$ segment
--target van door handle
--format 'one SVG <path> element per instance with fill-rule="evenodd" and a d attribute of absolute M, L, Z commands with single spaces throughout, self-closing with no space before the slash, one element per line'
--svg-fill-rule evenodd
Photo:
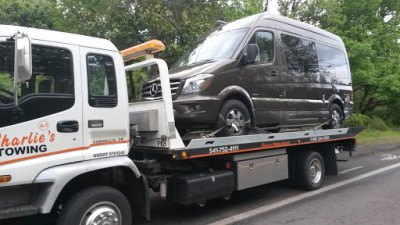
<path fill-rule="evenodd" d="M 79 125 L 78 121 L 59 121 L 57 124 L 57 131 L 61 133 L 73 133 L 78 131 L 79 129 Z"/>
<path fill-rule="evenodd" d="M 276 71 L 272 71 L 270 75 L 276 77 L 274 76 L 279 76 L 279 73 Z"/>

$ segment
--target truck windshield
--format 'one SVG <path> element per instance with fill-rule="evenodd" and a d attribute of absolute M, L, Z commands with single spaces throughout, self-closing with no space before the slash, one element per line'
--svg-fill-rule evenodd
<path fill-rule="evenodd" d="M 14 101 L 13 96 L 14 96 L 13 92 L 14 92 L 13 86 L 14 80 L 13 76 L 14 64 L 14 44 L 8 43 L 1 43 L 0 46 L 0 105 L 2 104 L 6 104 L 11 103 Z"/>
<path fill-rule="evenodd" d="M 233 30 L 221 33 L 222 32 L 215 32 L 208 36 L 204 39 L 198 42 L 193 46 L 177 61 L 173 67 L 177 68 L 185 66 L 219 59 L 227 59 L 231 58 L 236 50 L 243 39 L 248 30 L 247 27 L 243 29 Z"/>
<path fill-rule="evenodd" d="M 15 124 L 31 120 L 66 110 L 74 105 L 73 73 L 72 54 L 68 49 L 39 45 L 32 45 L 32 62 L 33 66 L 31 79 L 23 83 L 18 82 L 17 90 L 18 106 L 15 106 L 14 97 L 14 42 L 0 42 L 0 128 L 6 126 Z"/>

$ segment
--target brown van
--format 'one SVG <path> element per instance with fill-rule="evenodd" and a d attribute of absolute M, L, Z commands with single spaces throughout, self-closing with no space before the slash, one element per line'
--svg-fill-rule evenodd
<path fill-rule="evenodd" d="M 247 126 L 270 129 L 278 129 L 284 127 L 306 126 L 326 123 L 326 128 L 337 128 L 342 126 L 344 119 L 350 116 L 353 107 L 352 84 L 349 64 L 344 44 L 338 36 L 306 24 L 280 16 L 267 13 L 261 13 L 226 24 L 218 23 L 215 30 L 192 46 L 174 66 L 170 71 L 170 79 L 175 115 L 176 126 L 180 129 L 206 128 L 221 129 L 219 135 L 224 136 L 247 134 Z M 151 81 L 142 88 L 142 99 L 149 100 L 160 98 L 157 81 Z"/>

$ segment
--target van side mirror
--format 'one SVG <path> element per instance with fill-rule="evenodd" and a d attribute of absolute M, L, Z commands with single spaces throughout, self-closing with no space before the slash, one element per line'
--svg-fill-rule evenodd
<path fill-rule="evenodd" d="M 15 36 L 15 77 L 18 78 L 18 81 L 22 82 L 26 81 L 30 79 L 32 75 L 32 56 L 31 43 L 30 39 L 27 35 L 23 34 L 21 34 L 17 32 Z"/>
<path fill-rule="evenodd" d="M 245 64 L 248 64 L 256 62 L 259 57 L 260 53 L 259 48 L 257 44 L 249 44 L 245 50 L 244 52 L 244 56 Z"/>

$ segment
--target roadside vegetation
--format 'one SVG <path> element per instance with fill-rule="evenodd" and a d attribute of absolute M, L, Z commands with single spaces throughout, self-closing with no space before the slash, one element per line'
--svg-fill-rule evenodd
<path fill-rule="evenodd" d="M 357 140 L 362 143 L 368 140 L 380 138 L 388 138 L 388 139 L 392 138 L 400 142 L 400 128 L 388 126 L 383 120 L 377 117 L 371 118 L 365 115 L 361 114 L 353 114 L 350 118 L 345 121 L 345 126 L 350 127 L 363 127 L 367 129 L 357 137 Z"/>

